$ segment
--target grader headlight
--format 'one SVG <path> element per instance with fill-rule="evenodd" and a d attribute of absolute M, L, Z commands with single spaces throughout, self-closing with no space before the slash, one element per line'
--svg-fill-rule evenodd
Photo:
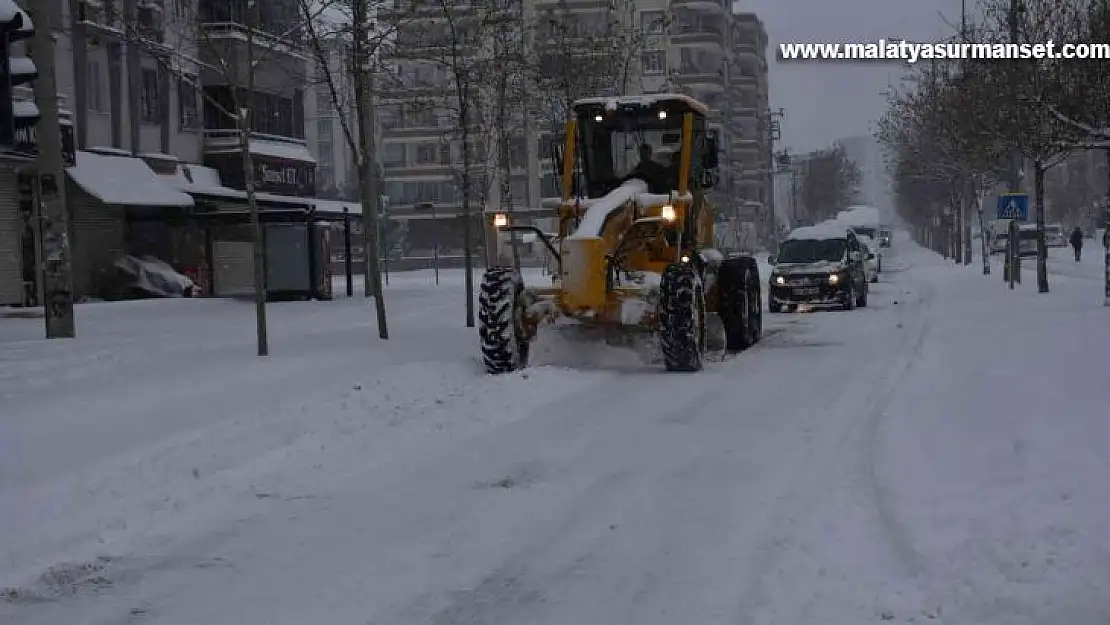
<path fill-rule="evenodd" d="M 664 221 L 671 222 L 675 221 L 676 217 L 676 213 L 674 207 L 671 205 L 666 205 L 661 208 L 660 212 L 660 216 Z"/>
<path fill-rule="evenodd" d="M 503 228 L 508 226 L 508 218 L 506 214 L 502 213 L 494 214 L 493 223 L 494 227 L 499 228 Z"/>

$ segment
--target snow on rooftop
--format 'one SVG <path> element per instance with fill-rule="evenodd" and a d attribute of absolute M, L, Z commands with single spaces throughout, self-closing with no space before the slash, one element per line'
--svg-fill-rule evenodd
<path fill-rule="evenodd" d="M 818 225 L 798 228 L 790 232 L 788 236 L 788 240 L 813 240 L 835 238 L 842 238 L 846 237 L 848 228 L 845 224 L 825 222 Z"/>
<path fill-rule="evenodd" d="M 175 155 L 153 152 L 151 153 L 146 153 L 140 154 L 140 157 L 146 159 L 166 161 L 177 162 L 181 160 Z"/>
<path fill-rule="evenodd" d="M 689 96 L 672 93 L 630 96 L 585 98 L 575 101 L 572 105 L 572 109 L 584 105 L 604 105 L 607 110 L 613 110 L 622 105 L 629 105 L 649 107 L 665 101 L 678 101 L 683 103 L 703 115 L 709 115 L 709 109 L 705 104 Z"/>
<path fill-rule="evenodd" d="M 66 170 L 72 180 L 90 194 L 107 204 L 134 206 L 159 206 L 182 207 L 195 205 L 192 198 L 176 190 L 161 177 L 149 168 L 142 160 L 130 157 L 99 154 L 79 150 L 76 154 L 76 165 Z"/>

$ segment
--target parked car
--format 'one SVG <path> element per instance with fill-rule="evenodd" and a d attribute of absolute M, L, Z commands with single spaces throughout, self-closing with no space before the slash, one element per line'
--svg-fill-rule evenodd
<path fill-rule="evenodd" d="M 1004 254 L 1006 251 L 1009 238 L 1008 232 L 1002 231 L 1004 232 L 994 232 L 990 241 L 990 254 Z"/>
<path fill-rule="evenodd" d="M 892 231 L 887 228 L 880 228 L 878 236 L 879 240 L 880 247 L 885 248 L 890 248 L 892 243 Z"/>
<path fill-rule="evenodd" d="M 1065 232 L 1063 226 L 1059 224 L 1046 224 L 1045 228 L 1046 244 L 1049 247 L 1067 247 L 1069 244 L 1069 237 Z"/>
<path fill-rule="evenodd" d="M 842 225 L 821 225 L 796 229 L 779 246 L 778 253 L 767 260 L 773 267 L 769 288 L 769 311 L 773 313 L 802 306 L 825 307 L 837 307 L 847 310 L 866 306 L 869 290 L 865 266 L 866 250 L 854 230 Z"/>

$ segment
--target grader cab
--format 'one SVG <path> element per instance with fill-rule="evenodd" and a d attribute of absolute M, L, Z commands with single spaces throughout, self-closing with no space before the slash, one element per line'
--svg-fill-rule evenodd
<path fill-rule="evenodd" d="M 527 366 L 529 346 L 542 325 L 566 318 L 591 326 L 649 330 L 656 338 L 667 371 L 700 371 L 715 328 L 729 351 L 746 348 L 760 339 L 762 314 L 761 285 L 754 258 L 726 258 L 715 249 L 714 216 L 706 194 L 718 180 L 718 150 L 716 134 L 708 128 L 706 105 L 683 95 L 663 95 L 577 100 L 566 124 L 561 170 L 562 200 L 557 211 L 559 226 L 556 243 L 531 226 L 515 226 L 503 215 L 495 225 L 502 230 L 528 229 L 540 234 L 559 266 L 548 285 L 526 285 L 517 268 L 493 266 L 486 271 L 480 287 L 479 331 L 483 360 L 489 373 L 506 373 Z"/>

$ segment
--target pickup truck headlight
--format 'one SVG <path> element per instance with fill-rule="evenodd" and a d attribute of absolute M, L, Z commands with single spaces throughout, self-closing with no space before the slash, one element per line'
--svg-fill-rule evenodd
<path fill-rule="evenodd" d="M 772 280 L 775 285 L 782 286 L 786 286 L 786 280 L 784 276 L 780 275 L 772 275 Z"/>
<path fill-rule="evenodd" d="M 834 285 L 838 284 L 841 280 L 841 275 L 833 273 L 828 276 L 828 281 L 830 285 Z"/>

